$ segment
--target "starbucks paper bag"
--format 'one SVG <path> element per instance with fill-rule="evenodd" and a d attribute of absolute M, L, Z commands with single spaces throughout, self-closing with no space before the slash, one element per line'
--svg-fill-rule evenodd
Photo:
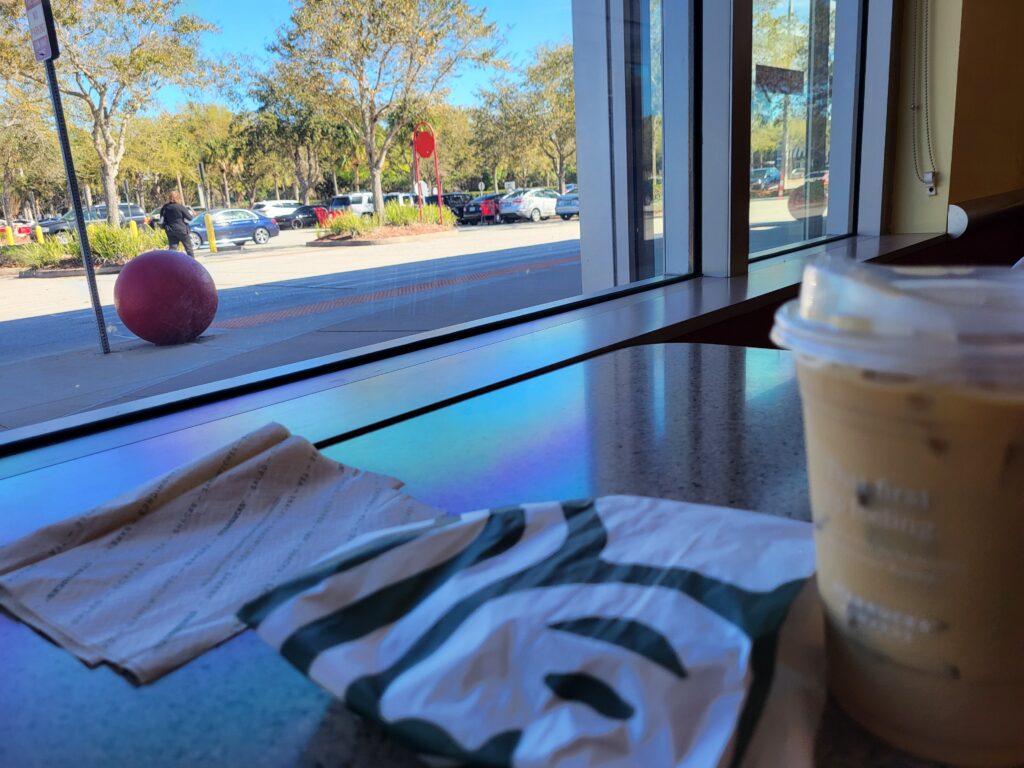
<path fill-rule="evenodd" d="M 809 524 L 741 511 L 617 495 L 584 502 L 531 504 L 411 525 L 369 535 L 333 554 L 301 577 L 248 604 L 239 615 L 297 669 L 408 746 L 438 763 L 528 767 L 555 766 L 811 766 L 814 734 L 823 701 L 821 621 L 812 579 L 814 552 Z"/>

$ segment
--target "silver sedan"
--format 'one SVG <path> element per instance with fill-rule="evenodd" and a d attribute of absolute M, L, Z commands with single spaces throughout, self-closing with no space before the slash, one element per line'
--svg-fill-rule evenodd
<path fill-rule="evenodd" d="M 556 203 L 555 213 L 560 216 L 563 220 L 568 220 L 573 216 L 579 216 L 579 196 L 577 192 L 573 192 L 559 196 Z"/>

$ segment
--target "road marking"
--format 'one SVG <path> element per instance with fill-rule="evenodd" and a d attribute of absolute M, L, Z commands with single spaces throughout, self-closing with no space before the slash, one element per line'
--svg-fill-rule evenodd
<path fill-rule="evenodd" d="M 501 277 L 556 267 L 578 261 L 579 253 L 572 256 L 511 266 L 493 270 L 440 279 L 389 289 L 376 291 L 290 307 L 284 309 L 217 321 L 211 326 L 216 329 L 240 329 L 256 327 L 278 321 L 307 316 L 336 309 L 364 304 L 380 300 L 389 299 Z"/>

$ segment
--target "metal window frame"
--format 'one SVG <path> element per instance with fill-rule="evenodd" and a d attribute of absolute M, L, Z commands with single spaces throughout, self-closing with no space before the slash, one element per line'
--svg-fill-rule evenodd
<path fill-rule="evenodd" d="M 624 90 L 611 87 L 624 78 L 623 46 L 611 45 L 611 32 L 626 0 L 572 0 L 580 181 L 595 191 L 581 225 L 581 249 L 612 257 L 583 262 L 584 295 L 391 342 L 250 374 L 232 382 L 218 382 L 151 398 L 142 407 L 133 402 L 94 419 L 89 414 L 61 419 L 58 431 L 48 431 L 23 439 L 46 444 L 191 407 L 465 339 L 481 334 L 699 277 L 746 275 L 750 262 L 746 254 L 749 220 L 746 166 L 749 158 L 751 18 L 752 0 L 665 0 L 663 11 L 664 39 L 685 25 L 691 45 L 684 55 L 673 45 L 664 59 L 665 135 L 686 131 L 690 141 L 665 146 L 665 230 L 666 276 L 630 285 L 628 235 L 616 221 L 629 202 L 625 190 L 625 153 L 611 141 L 616 131 L 624 135 Z M 855 141 L 858 151 L 852 179 L 856 226 L 853 235 L 886 235 L 891 146 L 895 135 L 896 57 L 896 0 L 866 0 L 837 0 L 838 4 L 856 3 L 861 9 L 860 130 Z M 17 444 L 0 442 L 0 456 L 26 449 L 20 438 Z M 745 76 L 724 81 L 720 65 L 724 63 L 730 71 L 742 71 Z M 788 255 L 815 245 L 799 244 L 781 251 Z M 730 190 L 724 180 L 741 175 L 741 183 Z M 707 248 L 723 235 L 726 247 Z"/>
<path fill-rule="evenodd" d="M 752 0 L 700 0 L 701 71 L 699 77 L 699 101 L 693 108 L 700 113 L 699 175 L 695 239 L 703 277 L 732 277 L 747 274 L 749 264 L 847 236 L 886 234 L 887 214 L 896 83 L 895 0 L 836 0 L 836 21 L 830 154 L 829 216 L 823 236 L 807 242 L 788 244 L 751 258 L 749 251 L 749 209 L 748 178 L 751 114 Z"/>
<path fill-rule="evenodd" d="M 749 257 L 749 175 L 751 92 L 752 0 L 703 0 L 702 10 L 701 81 L 701 176 L 698 183 L 700 191 L 700 256 L 703 275 L 709 277 L 730 277 L 746 274 Z"/>

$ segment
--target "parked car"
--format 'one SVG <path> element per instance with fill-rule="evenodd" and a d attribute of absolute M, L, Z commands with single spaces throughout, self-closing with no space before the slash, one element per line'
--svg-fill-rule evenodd
<path fill-rule="evenodd" d="M 162 205 L 145 215 L 144 222 L 146 225 L 154 229 L 162 228 L 162 223 L 160 215 L 162 209 Z M 194 218 L 202 213 L 207 209 L 203 208 L 194 208 L 186 205 L 192 212 Z"/>
<path fill-rule="evenodd" d="M 282 228 L 301 229 L 307 227 L 317 227 L 319 219 L 316 212 L 317 206 L 308 205 L 306 206 L 301 206 L 287 213 L 273 217 L 275 222 Z"/>
<path fill-rule="evenodd" d="M 55 234 L 72 232 L 75 228 L 75 220 L 73 211 L 69 211 L 58 218 L 39 223 L 45 234 Z M 126 226 L 132 219 L 138 224 L 145 224 L 147 217 L 141 206 L 124 203 L 119 204 L 121 225 Z M 86 223 L 99 223 L 107 221 L 107 209 L 105 205 L 99 205 L 83 210 L 83 216 Z"/>
<path fill-rule="evenodd" d="M 467 204 L 469 204 L 474 197 L 464 192 L 451 192 L 449 193 L 443 193 L 442 198 L 444 205 L 453 213 L 461 224 L 463 220 L 463 212 Z M 438 195 L 431 195 L 424 198 L 424 202 L 431 205 L 436 205 L 438 201 Z"/>
<path fill-rule="evenodd" d="M 781 174 L 778 168 L 772 167 L 764 167 L 762 168 L 751 169 L 750 176 L 750 192 L 753 194 L 770 194 L 778 192 L 781 179 Z"/>
<path fill-rule="evenodd" d="M 788 197 L 787 204 L 790 213 L 796 220 L 802 220 L 810 217 L 821 216 L 827 214 L 829 177 L 828 170 L 808 173 L 805 178 L 802 185 L 793 189 Z"/>
<path fill-rule="evenodd" d="M 513 191 L 499 201 L 498 214 L 502 221 L 528 220 L 536 222 L 554 215 L 558 196 L 554 190 L 546 188 L 531 188 Z"/>
<path fill-rule="evenodd" d="M 476 224 L 496 221 L 498 201 L 507 193 L 498 193 L 479 196 L 471 200 L 464 206 L 460 219 L 461 223 L 471 223 Z"/>
<path fill-rule="evenodd" d="M 208 237 L 205 218 L 212 216 L 214 231 L 217 243 L 228 242 L 240 244 L 251 240 L 258 244 L 266 244 L 271 238 L 280 235 L 280 227 L 273 219 L 253 211 L 244 209 L 219 209 L 197 215 L 190 224 L 190 234 L 194 248 L 198 248 L 207 243 Z"/>
<path fill-rule="evenodd" d="M 415 195 L 408 193 L 399 193 L 388 193 L 383 196 L 383 199 L 386 206 L 389 203 L 397 203 L 404 206 L 412 206 L 418 204 Z M 371 197 L 371 206 L 372 204 L 372 195 Z"/>
<path fill-rule="evenodd" d="M 366 192 L 358 192 L 333 197 L 328 204 L 328 211 L 331 212 L 348 210 L 359 215 L 368 216 L 374 214 L 374 205 L 372 193 Z"/>
<path fill-rule="evenodd" d="M 558 197 L 556 202 L 555 213 L 560 216 L 563 220 L 569 220 L 573 216 L 579 216 L 579 196 L 578 192 L 570 192 Z"/>
<path fill-rule="evenodd" d="M 10 226 L 5 220 L 0 219 L 0 245 L 6 244 L 7 233 L 9 225 L 12 231 L 15 242 L 18 243 L 24 242 L 31 238 L 33 233 L 35 224 L 33 222 L 23 219 L 14 219 Z"/>
<path fill-rule="evenodd" d="M 284 215 L 293 212 L 302 205 L 299 200 L 281 199 L 268 200 L 258 201 L 254 203 L 251 210 L 269 218 L 275 218 L 280 215 Z"/>

